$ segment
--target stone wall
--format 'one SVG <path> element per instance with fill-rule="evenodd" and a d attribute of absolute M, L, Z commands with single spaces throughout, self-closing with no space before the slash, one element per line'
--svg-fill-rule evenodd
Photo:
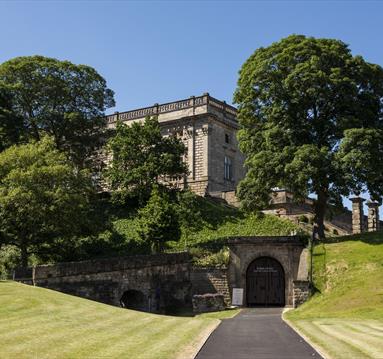
<path fill-rule="evenodd" d="M 175 308 L 191 306 L 190 259 L 188 253 L 178 253 L 176 254 L 165 254 L 145 256 L 136 256 L 63 263 L 52 265 L 37 266 L 30 272 L 32 276 L 29 281 L 35 285 L 117 306 L 125 306 L 130 307 L 130 303 L 121 303 L 123 296 L 130 291 L 139 294 L 142 302 L 134 306 L 144 311 L 159 312 L 169 311 Z M 29 282 L 25 275 L 20 271 L 15 271 L 15 280 Z"/>
<path fill-rule="evenodd" d="M 302 304 L 309 298 L 310 294 L 309 282 L 307 281 L 295 280 L 297 281 L 293 281 L 293 307 L 296 308 L 300 305 Z"/>
<path fill-rule="evenodd" d="M 228 283 L 227 278 L 227 268 L 199 267 L 193 267 L 190 274 L 190 279 L 192 284 L 192 288 L 193 294 L 204 294 L 208 293 L 213 294 L 220 294 L 224 299 L 226 306 L 230 305 L 230 295 Z"/>
<path fill-rule="evenodd" d="M 196 313 L 212 312 L 224 310 L 226 306 L 223 295 L 219 294 L 203 294 L 201 295 L 193 295 L 192 304 L 193 302 L 193 312 Z"/>

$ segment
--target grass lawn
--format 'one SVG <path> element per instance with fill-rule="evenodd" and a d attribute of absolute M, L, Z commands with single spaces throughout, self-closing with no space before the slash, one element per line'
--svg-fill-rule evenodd
<path fill-rule="evenodd" d="M 133 359 L 187 358 L 198 346 L 203 338 L 223 319 L 234 315 L 239 311 L 227 311 L 200 315 L 193 317 L 178 317 L 149 314 L 115 307 L 49 290 L 8 281 L 0 281 L 0 358 L 14 359 L 33 358 L 128 358 Z"/>
<path fill-rule="evenodd" d="M 315 248 L 314 265 L 314 275 L 315 285 L 318 291 L 309 301 L 296 310 L 286 313 L 285 317 L 325 353 L 331 358 L 383 358 L 383 232 L 358 235 L 334 239 L 334 242 L 319 245 Z"/>

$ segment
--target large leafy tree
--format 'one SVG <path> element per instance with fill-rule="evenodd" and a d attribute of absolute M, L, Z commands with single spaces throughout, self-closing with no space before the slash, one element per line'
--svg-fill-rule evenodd
<path fill-rule="evenodd" d="M 285 187 L 294 192 L 296 200 L 312 193 L 316 193 L 315 217 L 320 237 L 324 237 L 324 217 L 328 203 L 341 201 L 341 197 L 368 191 L 373 199 L 380 201 L 383 193 L 383 102 L 383 69 L 378 65 L 369 63 L 359 56 L 353 56 L 347 45 L 340 41 L 331 39 L 318 39 L 296 35 L 292 35 L 268 47 L 257 49 L 241 68 L 237 89 L 234 96 L 235 102 L 239 105 L 238 116 L 241 128 L 238 135 L 241 149 L 246 156 L 247 175 L 238 188 L 238 194 L 247 208 L 261 207 L 268 204 L 271 190 L 276 187 Z"/>
<path fill-rule="evenodd" d="M 57 246 L 56 240 L 70 239 L 83 233 L 87 228 L 84 224 L 88 214 L 89 200 L 93 190 L 89 176 L 85 170 L 79 170 L 74 167 L 64 154 L 56 149 L 52 140 L 47 137 L 38 142 L 11 147 L 0 153 L 0 244 L 14 245 L 20 249 L 21 255 L 21 264 L 26 267 L 29 255 L 49 252 L 49 248 Z"/>
<path fill-rule="evenodd" d="M 185 147 L 181 140 L 173 136 L 167 137 L 162 136 L 159 121 L 155 118 L 146 118 L 143 123 L 136 122 L 128 125 L 122 123 L 118 123 L 115 132 L 108 142 L 109 156 L 111 159 L 106 170 L 105 177 L 109 187 L 112 191 L 113 199 L 118 202 L 123 203 L 132 198 L 138 198 L 141 205 L 149 198 L 153 185 L 161 186 L 166 185 L 171 187 L 175 180 L 182 178 L 187 172 L 186 166 L 182 160 L 182 157 L 185 152 Z"/>
<path fill-rule="evenodd" d="M 5 86 L 12 96 L 15 113 L 22 118 L 25 128 L 30 139 L 38 140 L 45 134 L 51 135 L 57 148 L 66 152 L 69 157 L 79 166 L 83 166 L 100 142 L 105 121 L 104 114 L 105 109 L 114 105 L 113 92 L 107 88 L 105 79 L 98 74 L 96 70 L 91 67 L 83 65 L 76 65 L 68 61 L 60 61 L 56 59 L 39 56 L 32 56 L 28 57 L 18 57 L 5 62 L 0 65 L 0 86 Z"/>

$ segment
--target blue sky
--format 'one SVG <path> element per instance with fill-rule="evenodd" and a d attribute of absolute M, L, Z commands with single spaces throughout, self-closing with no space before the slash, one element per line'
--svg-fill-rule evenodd
<path fill-rule="evenodd" d="M 116 107 L 107 112 L 121 111 L 184 98 L 208 92 L 213 96 L 231 103 L 236 84 L 238 71 L 243 63 L 256 48 L 269 44 L 293 33 L 319 37 L 338 38 L 349 44 L 354 54 L 360 54 L 368 61 L 383 65 L 383 1 L 191 1 L 31 1 L 0 1 L 0 63 L 17 56 L 38 54 L 90 65 L 96 68 L 107 81 L 109 87 L 115 91 Z"/>

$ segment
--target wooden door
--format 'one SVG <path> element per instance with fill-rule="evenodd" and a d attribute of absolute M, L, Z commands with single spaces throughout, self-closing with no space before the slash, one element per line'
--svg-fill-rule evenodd
<path fill-rule="evenodd" d="M 250 264 L 247 271 L 246 286 L 247 305 L 252 306 L 260 306 L 258 305 L 267 306 L 283 306 L 285 302 L 285 288 L 284 271 L 280 263 L 275 259 L 268 257 L 260 257 Z"/>

